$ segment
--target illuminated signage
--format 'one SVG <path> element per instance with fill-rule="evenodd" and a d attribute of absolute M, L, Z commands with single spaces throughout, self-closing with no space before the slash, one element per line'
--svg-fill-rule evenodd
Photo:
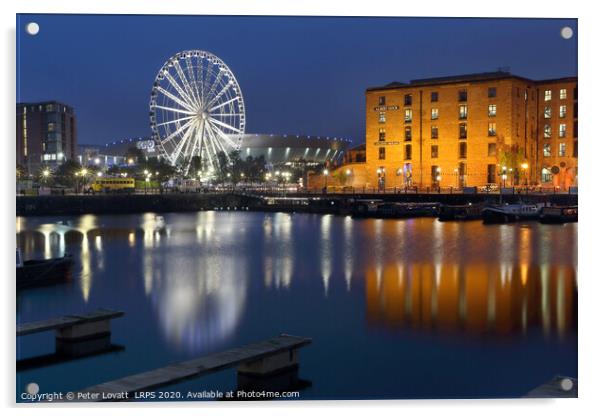
<path fill-rule="evenodd" d="M 374 107 L 374 111 L 387 111 L 398 110 L 399 108 L 399 106 L 395 106 L 397 105 L 393 106 L 380 106 Z"/>
<path fill-rule="evenodd" d="M 136 143 L 136 147 L 141 150 L 145 150 L 148 153 L 154 153 L 155 151 L 155 141 L 153 140 L 143 140 L 145 141 L 140 141 Z"/>
<path fill-rule="evenodd" d="M 375 144 L 373 145 L 378 146 L 397 145 L 401 144 L 400 143 L 399 141 L 378 141 L 373 143 Z"/>

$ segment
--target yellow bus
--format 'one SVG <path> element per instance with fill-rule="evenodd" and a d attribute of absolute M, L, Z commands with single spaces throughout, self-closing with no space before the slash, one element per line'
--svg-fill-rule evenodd
<path fill-rule="evenodd" d="M 93 182 L 89 186 L 86 193 L 133 193 L 135 190 L 135 178 L 101 178 L 95 178 Z"/>

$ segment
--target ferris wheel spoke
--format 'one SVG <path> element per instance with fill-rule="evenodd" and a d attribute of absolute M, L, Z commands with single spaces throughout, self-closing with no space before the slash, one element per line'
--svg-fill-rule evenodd
<path fill-rule="evenodd" d="M 166 90 L 162 87 L 158 85 L 157 90 L 163 94 L 174 102 L 178 104 L 185 109 L 189 111 L 194 112 L 194 108 L 188 103 L 182 100 L 170 92 Z"/>
<path fill-rule="evenodd" d="M 191 59 L 190 55 L 187 55 L 185 59 L 186 63 L 186 67 L 189 78 L 192 80 L 192 84 L 196 101 L 200 103 L 201 101 L 199 94 L 198 85 Z"/>
<path fill-rule="evenodd" d="M 182 121 L 189 120 L 195 117 L 191 116 L 188 116 L 190 117 L 185 117 L 177 119 L 171 120 L 157 124 L 157 127 L 166 125 L 171 124 L 178 123 Z"/>
<path fill-rule="evenodd" d="M 237 116 L 242 116 L 242 114 L 238 113 L 210 113 L 210 116 L 213 117 L 218 117 Z"/>
<path fill-rule="evenodd" d="M 222 97 L 228 90 L 228 89 L 232 87 L 232 85 L 229 81 L 220 91 L 217 95 L 208 102 L 207 107 L 210 107 Z"/>
<path fill-rule="evenodd" d="M 194 130 L 194 128 L 188 128 L 184 134 L 181 139 L 177 144 L 172 156 L 172 163 L 176 163 L 179 158 L 182 149 L 189 139 L 189 138 L 191 134 Z"/>
<path fill-rule="evenodd" d="M 240 96 L 237 96 L 233 98 L 220 104 L 209 109 L 209 112 L 215 111 L 215 110 L 223 107 L 231 103 L 240 99 Z"/>
<path fill-rule="evenodd" d="M 219 149 L 226 155 L 228 161 L 229 160 L 230 160 L 228 152 L 225 147 L 224 145 L 224 141 L 219 139 L 217 136 L 215 131 L 211 131 L 213 132 L 211 133 L 213 136 L 214 137 Z M 231 143 L 227 143 L 231 146 L 229 147 L 233 147 Z"/>
<path fill-rule="evenodd" d="M 235 127 L 221 121 L 213 118 L 209 118 L 210 122 L 218 125 L 228 129 L 237 133 L 243 133 L 243 131 Z"/>
<path fill-rule="evenodd" d="M 189 109 L 193 111 L 195 110 L 195 104 L 194 102 L 188 95 L 171 75 L 169 72 L 165 73 L 165 77 L 178 93 L 182 98 L 183 101 L 188 103 Z"/>
<path fill-rule="evenodd" d="M 211 123 L 210 124 L 213 132 L 218 135 L 222 137 L 225 142 L 230 146 L 234 148 L 238 147 L 237 146 L 235 142 L 226 134 L 220 129 Z"/>
<path fill-rule="evenodd" d="M 207 95 L 208 97 L 212 97 L 215 92 L 217 85 L 219 85 L 220 81 L 221 81 L 222 75 L 224 71 L 220 70 L 222 68 L 220 68 L 212 85 Z"/>
<path fill-rule="evenodd" d="M 189 81 L 181 67 L 178 60 L 176 60 L 174 64 L 174 66 L 182 84 L 187 92 L 190 99 L 195 105 L 200 107 L 199 104 L 196 99 L 192 86 L 191 86 Z"/>
<path fill-rule="evenodd" d="M 158 105 L 154 105 L 153 108 L 157 108 L 172 112 L 184 114 L 189 115 L 196 115 L 196 113 L 191 111 L 183 110 L 178 108 L 168 107 Z"/>
<path fill-rule="evenodd" d="M 206 124 L 203 119 L 203 121 L 201 121 L 200 134 L 195 135 L 194 145 L 192 150 L 191 155 L 196 155 L 197 153 L 197 147 L 198 149 L 198 153 L 202 160 L 202 144 L 205 132 L 205 128 Z"/>
<path fill-rule="evenodd" d="M 167 143 L 167 142 L 172 140 L 179 135 L 186 129 L 191 126 L 194 122 L 194 120 L 190 120 L 184 124 L 171 133 L 166 137 L 161 139 L 162 144 L 163 143 Z"/>

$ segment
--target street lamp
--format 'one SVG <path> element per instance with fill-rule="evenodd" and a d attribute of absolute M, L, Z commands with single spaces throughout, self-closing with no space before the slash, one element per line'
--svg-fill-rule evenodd
<path fill-rule="evenodd" d="M 459 171 L 458 168 L 454 168 L 454 173 L 456 177 L 457 181 L 456 179 L 458 190 L 460 187 Z"/>
<path fill-rule="evenodd" d="M 521 168 L 523 169 L 523 172 L 525 180 L 525 185 L 528 186 L 528 177 L 527 170 L 529 166 L 528 163 L 525 162 L 521 164 Z"/>
<path fill-rule="evenodd" d="M 323 171 L 324 179 L 325 179 L 324 186 L 325 190 L 327 190 L 327 184 L 328 176 L 329 172 L 328 169 L 324 169 Z"/>

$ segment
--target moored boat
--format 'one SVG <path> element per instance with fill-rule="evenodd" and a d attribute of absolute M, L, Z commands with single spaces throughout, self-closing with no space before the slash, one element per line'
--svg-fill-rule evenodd
<path fill-rule="evenodd" d="M 482 213 L 483 223 L 487 224 L 504 223 L 520 221 L 539 220 L 540 211 L 544 204 L 521 204 L 515 204 L 493 205 L 483 208 Z"/>
<path fill-rule="evenodd" d="M 426 217 L 438 216 L 439 207 L 439 203 L 410 203 L 388 202 L 373 202 L 375 201 L 361 202 L 357 202 L 353 209 L 352 216 L 358 218 L 398 219 L 403 218 Z"/>
<path fill-rule="evenodd" d="M 438 217 L 439 221 L 457 221 L 474 220 L 481 219 L 481 213 L 483 208 L 482 204 L 451 205 L 444 205 L 446 204 L 440 206 Z"/>
<path fill-rule="evenodd" d="M 73 262 L 71 255 L 66 254 L 62 257 L 50 259 L 29 260 L 23 261 L 19 250 L 17 250 L 16 279 L 16 288 L 20 289 L 33 286 L 49 284 L 66 279 L 69 275 L 70 269 Z"/>
<path fill-rule="evenodd" d="M 539 219 L 541 223 L 548 224 L 562 224 L 570 222 L 578 222 L 578 206 L 549 206 L 542 208 Z"/>

